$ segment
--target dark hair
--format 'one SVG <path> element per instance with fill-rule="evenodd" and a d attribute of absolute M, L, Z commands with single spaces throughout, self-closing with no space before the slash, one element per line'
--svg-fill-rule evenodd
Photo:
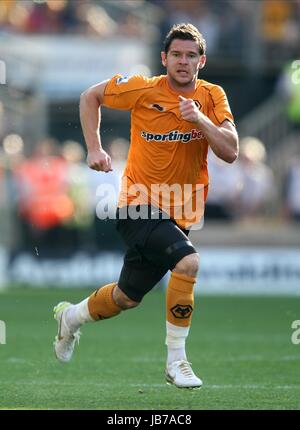
<path fill-rule="evenodd" d="M 167 54 L 172 41 L 175 39 L 188 40 L 196 41 L 199 47 L 199 51 L 200 55 L 205 54 L 206 48 L 206 42 L 202 34 L 198 30 L 195 26 L 189 23 L 185 24 L 184 22 L 179 24 L 175 24 L 171 29 L 167 35 L 164 42 L 164 52 Z"/>

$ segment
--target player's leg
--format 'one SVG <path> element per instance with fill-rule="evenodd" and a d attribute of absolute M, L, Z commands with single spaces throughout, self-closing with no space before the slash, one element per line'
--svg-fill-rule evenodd
<path fill-rule="evenodd" d="M 117 287 L 117 283 L 111 283 L 98 289 L 78 304 L 72 304 L 68 302 L 60 302 L 54 309 L 54 317 L 58 323 L 58 333 L 55 339 L 54 346 L 56 358 L 63 362 L 67 362 L 71 359 L 74 349 L 76 341 L 79 342 L 80 333 L 79 329 L 82 324 L 89 322 L 107 319 L 118 315 L 121 311 L 138 305 L 138 303 L 131 300 Z"/>
<path fill-rule="evenodd" d="M 118 220 L 117 227 L 123 239 L 129 248 L 124 259 L 124 263 L 118 283 L 112 283 L 104 286 L 98 289 L 92 294 L 81 302 L 75 305 L 68 302 L 60 302 L 54 309 L 54 317 L 58 322 L 58 334 L 55 339 L 54 346 L 56 356 L 61 361 L 67 362 L 71 359 L 76 341 L 79 341 L 80 334 L 79 329 L 81 325 L 88 322 L 106 319 L 116 316 L 122 311 L 137 306 L 141 301 L 144 295 L 153 288 L 156 284 L 164 275 L 168 269 L 156 267 L 149 263 L 138 250 L 142 246 L 151 230 L 153 221 L 149 224 L 148 220 L 142 219 L 133 220 L 129 218 Z M 154 220 L 154 225 L 159 222 Z"/>
<path fill-rule="evenodd" d="M 76 341 L 79 341 L 80 332 L 79 329 L 82 324 L 89 322 L 102 320 L 117 316 L 120 312 L 137 306 L 141 302 L 144 295 L 154 287 L 164 275 L 167 270 L 152 265 L 135 250 L 129 249 L 126 254 L 118 283 L 112 283 L 104 286 L 98 289 L 78 304 L 72 304 L 68 302 L 60 302 L 54 309 L 54 316 L 58 323 L 58 332 L 54 344 L 56 357 L 63 362 L 68 362 L 72 357 Z"/>
<path fill-rule="evenodd" d="M 168 351 L 166 376 L 168 381 L 173 383 L 179 387 L 198 387 L 202 385 L 201 380 L 194 375 L 186 356 L 185 345 L 190 329 L 192 313 L 194 308 L 194 286 L 199 265 L 199 259 L 198 254 L 185 233 L 176 224 L 171 221 L 163 221 L 153 230 L 146 243 L 144 251 L 151 261 L 155 262 L 158 258 L 160 263 L 172 271 L 166 294 L 166 343 Z"/>
<path fill-rule="evenodd" d="M 172 271 L 166 294 L 166 312 L 167 316 L 166 327 L 166 342 L 168 350 L 166 377 L 168 381 L 180 387 L 200 387 L 203 383 L 193 372 L 189 363 L 187 360 L 185 347 L 191 324 L 192 317 L 192 313 L 194 309 L 194 289 L 199 263 L 199 258 L 197 253 L 193 253 L 182 258 L 176 265 Z"/>

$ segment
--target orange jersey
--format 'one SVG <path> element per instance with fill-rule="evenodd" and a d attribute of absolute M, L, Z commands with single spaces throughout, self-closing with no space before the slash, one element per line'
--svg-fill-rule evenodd
<path fill-rule="evenodd" d="M 118 204 L 119 208 L 131 204 L 152 204 L 168 211 L 181 227 L 186 228 L 202 219 L 204 208 L 204 200 L 201 208 L 197 206 L 195 200 L 199 189 L 204 196 L 208 181 L 207 159 L 208 143 L 201 131 L 192 123 L 181 118 L 179 107 L 179 94 L 170 88 L 166 75 L 149 78 L 138 75 L 129 78 L 116 75 L 107 83 L 103 102 L 104 106 L 116 109 L 131 110 L 131 142 Z M 194 100 L 199 109 L 216 125 L 220 125 L 226 119 L 233 122 L 233 117 L 224 91 L 221 87 L 202 80 L 197 80 L 196 89 L 184 97 Z M 161 195 L 160 185 L 166 188 L 170 187 L 175 192 L 171 192 L 169 201 L 165 202 Z M 191 216 L 187 216 L 184 210 L 178 211 L 188 202 L 197 210 Z M 180 188 L 188 190 L 183 198 L 176 190 Z"/>

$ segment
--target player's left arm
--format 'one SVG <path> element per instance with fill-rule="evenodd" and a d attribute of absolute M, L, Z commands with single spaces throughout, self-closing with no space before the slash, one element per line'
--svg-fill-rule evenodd
<path fill-rule="evenodd" d="M 218 126 L 213 123 L 209 118 L 200 111 L 192 99 L 186 99 L 180 95 L 179 107 L 182 118 L 193 123 L 202 131 L 215 155 L 226 162 L 231 163 L 235 161 L 238 155 L 239 143 L 238 135 L 235 127 L 230 121 L 226 119 Z"/>

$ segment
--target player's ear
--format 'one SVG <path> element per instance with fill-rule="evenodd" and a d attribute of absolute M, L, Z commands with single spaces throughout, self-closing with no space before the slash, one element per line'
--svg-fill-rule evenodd
<path fill-rule="evenodd" d="M 199 69 L 205 68 L 204 67 L 206 63 L 206 55 L 202 54 L 204 55 L 201 55 L 200 60 L 200 62 Z"/>
<path fill-rule="evenodd" d="M 166 63 L 167 57 L 166 53 L 163 51 L 161 53 L 161 58 L 163 66 L 166 67 Z"/>

